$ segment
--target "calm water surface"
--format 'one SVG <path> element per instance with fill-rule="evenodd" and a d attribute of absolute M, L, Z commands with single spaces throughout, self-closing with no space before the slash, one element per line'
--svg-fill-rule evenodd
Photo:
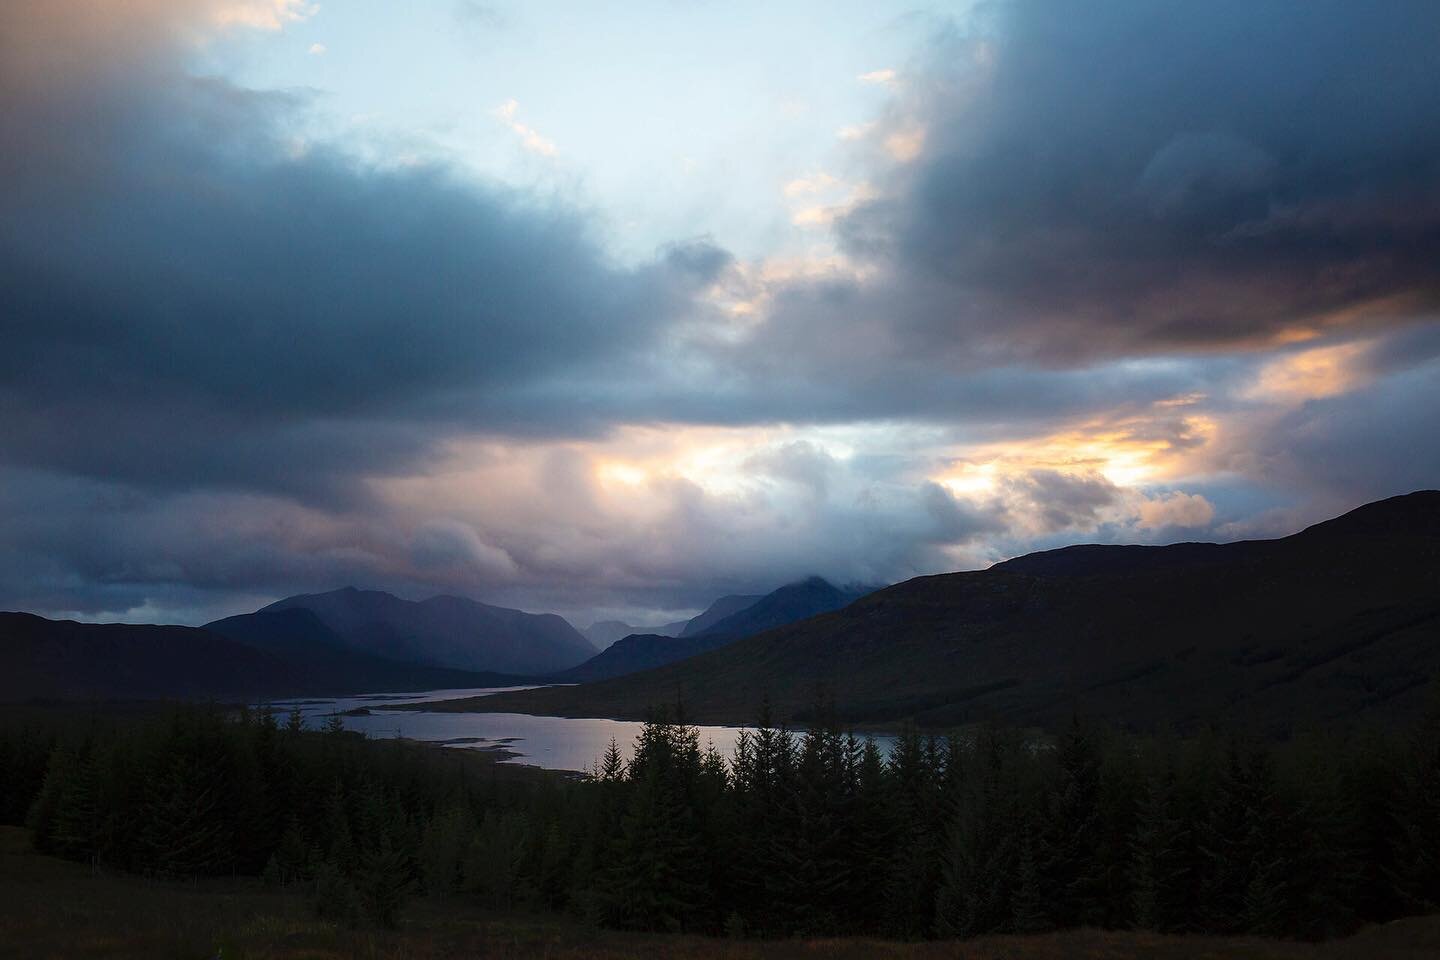
<path fill-rule="evenodd" d="M 418 740 L 444 743 L 455 748 L 484 749 L 504 748 L 518 755 L 510 761 L 550 769 L 579 771 L 591 768 L 614 737 L 627 759 L 643 724 L 637 721 L 551 717 L 508 713 L 458 713 L 391 711 L 380 709 L 383 705 L 475 697 L 531 687 L 509 687 L 441 690 L 400 694 L 379 693 L 332 699 L 305 699 L 272 703 L 273 708 L 283 713 L 298 705 L 309 727 L 319 727 L 331 713 L 340 713 L 345 727 L 374 738 L 403 737 Z M 742 727 L 698 726 L 702 749 L 710 742 L 728 759 Z M 884 750 L 889 746 L 890 737 L 875 737 Z M 348 711 L 369 710 L 366 714 L 346 715 Z"/>

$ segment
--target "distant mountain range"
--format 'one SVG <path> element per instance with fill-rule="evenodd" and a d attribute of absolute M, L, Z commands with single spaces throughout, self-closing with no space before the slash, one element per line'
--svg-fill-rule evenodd
<path fill-rule="evenodd" d="M 761 600 L 764 595 L 727 595 L 716 600 L 706 610 L 686 623 L 679 636 L 690 637 L 704 633 L 720 621 L 752 606 Z"/>
<path fill-rule="evenodd" d="M 0 701 L 43 700 L 123 700 L 184 699 L 232 702 L 374 691 L 480 687 L 513 684 L 512 677 L 429 667 L 351 653 L 324 640 L 324 627 L 305 611 L 252 614 L 221 621 L 207 629 L 179 626 L 100 624 L 54 621 L 24 613 L 0 613 Z"/>
<path fill-rule="evenodd" d="M 683 660 L 724 646 L 767 629 L 838 609 L 868 592 L 861 588 L 839 589 L 818 577 L 811 577 L 761 596 L 729 596 L 721 598 L 703 613 L 688 622 L 678 634 L 636 634 L 623 637 L 586 662 L 548 678 L 561 683 L 582 683 L 622 676 Z"/>
<path fill-rule="evenodd" d="M 419 602 L 404 600 L 384 592 L 351 588 L 291 597 L 262 608 L 261 613 L 302 608 L 311 612 L 351 650 L 375 656 L 435 666 L 526 675 L 552 673 L 578 665 L 596 654 L 596 648 L 562 618 L 553 614 L 533 614 L 452 596 L 438 596 Z"/>
<path fill-rule="evenodd" d="M 412 602 L 381 592 L 349 589 L 291 597 L 252 613 L 217 620 L 202 627 L 55 622 L 25 613 L 0 614 L 0 699 L 150 699 L 163 698 L 245 700 L 367 692 L 505 686 L 530 682 L 532 677 L 572 667 L 593 656 L 596 650 L 559 616 L 530 614 L 455 597 Z"/>
<path fill-rule="evenodd" d="M 651 705 L 683 698 L 688 718 L 698 722 L 750 722 L 765 696 L 780 715 L 804 722 L 818 691 L 831 698 L 843 721 L 860 724 L 913 719 L 926 726 L 946 726 L 987 719 L 1045 725 L 1065 722 L 1075 712 L 1141 726 L 1168 725 L 1184 730 L 1218 720 L 1274 733 L 1320 723 L 1415 713 L 1440 665 L 1440 491 L 1424 491 L 1371 504 L 1281 540 L 1154 547 L 1085 545 L 1031 554 L 978 571 L 917 578 L 870 594 L 835 612 L 791 623 L 652 670 L 592 683 L 499 695 L 485 709 L 553 715 L 640 718 Z M 752 624 L 762 621 L 755 604 L 747 613 Z"/>
<path fill-rule="evenodd" d="M 600 621 L 581 632 L 601 651 L 623 638 L 634 635 L 646 635 L 662 637 L 692 637 L 705 632 L 716 623 L 753 605 L 762 599 L 764 595 L 727 595 L 713 602 L 705 611 L 691 619 L 672 622 L 659 626 L 634 626 L 621 621 Z"/>
<path fill-rule="evenodd" d="M 0 699 L 256 699 L 447 688 L 509 686 L 539 682 L 573 682 L 616 676 L 670 662 L 730 642 L 744 633 L 714 633 L 714 626 L 758 602 L 799 615 L 833 601 L 832 590 L 805 588 L 806 597 L 777 601 L 802 585 L 792 585 L 765 597 L 723 597 L 698 617 L 666 626 L 675 636 L 627 636 L 601 653 L 558 615 L 526 613 L 445 595 L 414 603 L 386 593 L 352 588 L 286 598 L 255 612 L 213 621 L 202 628 L 53 621 L 27 614 L 0 614 Z"/>
<path fill-rule="evenodd" d="M 564 620 L 444 596 L 413 603 L 379 592 L 350 589 L 296 597 L 200 628 L 51 621 L 25 613 L 0 614 L 0 699 L 237 699 L 546 682 L 577 684 L 494 696 L 482 709 L 573 716 L 642 717 L 650 706 L 682 697 L 690 720 L 749 723 L 766 697 L 778 715 L 804 723 L 819 692 L 846 722 L 861 725 L 913 720 L 925 726 L 948 726 L 989 719 L 1046 726 L 1078 714 L 1187 730 L 1217 720 L 1275 733 L 1311 724 L 1413 714 L 1440 665 L 1440 491 L 1426 491 L 1378 502 L 1279 540 L 1153 547 L 1083 545 L 1031 554 L 979 571 L 922 577 L 869 593 L 812 577 L 760 597 L 725 597 L 671 636 L 627 635 L 600 653 Z M 430 709 L 476 709 L 476 702 L 452 701 Z"/>
<path fill-rule="evenodd" d="M 637 634 L 644 634 L 668 637 L 678 637 L 690 621 L 682 620 L 658 626 L 636 626 L 620 621 L 612 620 L 596 622 L 581 632 L 595 648 L 602 651 L 624 637 Z"/>

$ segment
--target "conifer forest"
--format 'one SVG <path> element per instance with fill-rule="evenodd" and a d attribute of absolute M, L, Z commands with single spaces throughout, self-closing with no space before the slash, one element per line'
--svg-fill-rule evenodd
<path fill-rule="evenodd" d="M 672 712 L 658 711 L 642 730 L 630 760 L 614 742 L 587 775 L 498 776 L 468 763 L 464 751 L 360 737 L 333 720 L 325 730 L 305 730 L 298 715 L 189 706 L 125 717 L 17 711 L 6 715 L 0 742 L 0 822 L 27 826 L 39 851 L 113 871 L 164 878 L 243 874 L 305 894 L 318 915 L 345 924 L 393 926 L 421 896 L 493 912 L 556 912 L 604 927 L 766 938 L 863 934 L 903 939 L 948 938 L 1081 927 L 1322 939 L 1346 935 L 1362 925 L 1435 909 L 1440 899 L 1440 710 L 1404 733 L 1318 734 L 1273 744 L 1219 731 L 1185 739 L 1135 735 L 1077 720 L 1056 736 L 989 727 L 944 736 L 906 728 L 887 757 L 874 742 L 823 722 L 796 732 L 761 721 L 724 757 Z"/>

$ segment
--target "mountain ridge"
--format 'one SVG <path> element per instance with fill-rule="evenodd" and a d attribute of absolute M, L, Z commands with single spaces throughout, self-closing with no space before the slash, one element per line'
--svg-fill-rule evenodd
<path fill-rule="evenodd" d="M 1281 539 L 1167 547 L 1073 547 L 1017 558 L 984 570 L 920 577 L 871 593 L 840 610 L 764 632 L 686 661 L 607 681 L 495 697 L 488 709 L 576 716 L 642 717 L 648 706 L 682 697 L 688 717 L 697 722 L 750 723 L 766 694 L 779 716 L 802 720 L 822 688 L 847 723 L 912 721 L 936 727 L 987 720 L 1049 726 L 1077 711 L 1141 726 L 1166 725 L 1187 729 L 1215 720 L 1254 723 L 1267 730 L 1415 710 L 1429 677 L 1440 668 L 1440 491 L 1420 491 L 1364 506 Z"/>
<path fill-rule="evenodd" d="M 311 615 L 297 611 L 245 614 L 202 627 L 148 624 L 92 623 L 50 619 L 24 612 L 0 612 L 0 701 L 205 700 L 244 702 L 300 696 L 330 696 L 387 690 L 398 691 L 516 685 L 525 678 L 431 667 L 368 656 L 329 644 L 298 617 Z"/>
<path fill-rule="evenodd" d="M 569 670 L 553 675 L 552 679 L 561 683 L 582 683 L 613 678 L 680 661 L 724 646 L 767 629 L 835 609 L 855 599 L 854 590 L 837 588 L 817 575 L 781 587 L 757 598 L 742 596 L 722 597 L 689 623 L 702 625 L 700 629 L 677 636 L 658 634 L 633 634 L 622 638 L 594 657 Z"/>
<path fill-rule="evenodd" d="M 405 600 L 385 592 L 347 587 L 332 591 L 288 597 L 263 607 L 258 613 L 297 608 L 309 609 L 352 650 L 376 656 L 462 670 L 527 675 L 546 674 L 578 665 L 595 654 L 595 647 L 562 618 L 554 614 L 534 614 L 509 608 L 497 607 L 461 597 L 441 595 L 418 601 Z"/>

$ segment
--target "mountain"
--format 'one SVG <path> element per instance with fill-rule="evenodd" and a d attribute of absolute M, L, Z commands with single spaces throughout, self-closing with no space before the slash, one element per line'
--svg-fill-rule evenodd
<path fill-rule="evenodd" d="M 205 625 L 205 630 L 261 651 L 290 665 L 305 683 L 304 692 L 357 692 L 425 690 L 517 685 L 527 678 L 490 672 L 475 672 L 388 659 L 352 650 L 310 610 L 298 607 L 278 610 L 267 610 L 226 618 Z"/>
<path fill-rule="evenodd" d="M 721 647 L 751 634 L 835 609 L 855 599 L 858 593 L 837 589 L 817 576 L 806 580 L 786 585 L 767 595 L 755 597 L 732 596 L 719 599 L 704 613 L 688 622 L 690 626 L 702 624 L 698 631 L 687 630 L 679 635 L 649 633 L 633 634 L 622 638 L 585 663 L 547 678 L 560 683 L 584 683 L 627 675 L 686 659 Z"/>
<path fill-rule="evenodd" d="M 581 632 L 592 645 L 602 651 L 624 637 L 637 634 L 645 634 L 666 637 L 678 637 L 690 621 L 678 621 L 655 627 L 634 626 L 621 621 L 597 621 Z"/>
<path fill-rule="evenodd" d="M 532 614 L 451 596 L 439 596 L 420 602 L 407 601 L 381 591 L 364 591 L 349 587 L 331 592 L 290 597 L 263 608 L 262 612 L 295 609 L 309 610 L 351 650 L 385 658 L 467 670 L 536 675 L 550 673 L 577 665 L 595 655 L 596 649 L 567 622 L 555 614 Z"/>
<path fill-rule="evenodd" d="M 725 616 L 716 619 L 696 631 L 694 635 L 716 635 L 740 638 L 839 609 L 876 588 L 838 588 L 818 576 L 813 576 L 801 581 L 786 585 Z"/>
<path fill-rule="evenodd" d="M 267 653 L 196 627 L 117 624 L 95 624 L 51 620 L 25 613 L 0 613 L 0 701 L 186 698 L 190 699 L 243 700 L 271 691 L 299 691 L 296 671 L 288 664 Z"/>
<path fill-rule="evenodd" d="M 719 621 L 751 606 L 761 599 L 762 595 L 728 595 L 718 599 L 699 615 L 687 622 L 679 636 L 687 637 L 701 634 Z"/>
<path fill-rule="evenodd" d="M 762 599 L 762 595 L 727 595 L 716 600 L 702 613 L 687 621 L 677 621 L 657 627 L 632 626 L 621 621 L 602 621 L 596 623 L 582 633 L 601 651 L 627 636 L 636 635 L 649 635 L 663 637 L 691 637 L 704 633 L 721 620 L 743 611 Z"/>
<path fill-rule="evenodd" d="M 642 717 L 649 705 L 683 698 L 687 716 L 697 722 L 751 722 L 766 695 L 779 716 L 803 720 L 818 690 L 826 692 L 844 721 L 861 724 L 913 719 L 923 725 L 944 726 L 989 719 L 1021 724 L 1058 725 L 1076 713 L 1144 727 L 1167 725 L 1189 730 L 1216 721 L 1277 734 L 1308 725 L 1412 715 L 1425 700 L 1427 683 L 1440 669 L 1440 491 L 1424 491 L 1375 503 L 1278 540 L 1154 547 L 1084 545 L 1029 555 L 979 571 L 916 578 L 868 595 L 841 610 L 768 631 L 678 663 L 607 681 L 498 696 L 486 709 L 573 716 Z"/>
<path fill-rule="evenodd" d="M 236 702 L 303 696 L 326 696 L 386 690 L 397 691 L 515 685 L 524 678 L 424 666 L 379 658 L 344 649 L 330 631 L 307 611 L 296 609 L 227 618 L 201 628 L 162 625 L 96 624 L 51 620 L 25 613 L 0 613 L 0 701 L 39 700 L 133 700 L 180 699 Z"/>
<path fill-rule="evenodd" d="M 652 634 L 634 634 L 622 638 L 583 664 L 545 678 L 558 683 L 584 683 L 632 674 L 688 658 L 733 642 L 734 637 L 722 634 L 707 634 L 690 637 L 680 637 Z"/>

